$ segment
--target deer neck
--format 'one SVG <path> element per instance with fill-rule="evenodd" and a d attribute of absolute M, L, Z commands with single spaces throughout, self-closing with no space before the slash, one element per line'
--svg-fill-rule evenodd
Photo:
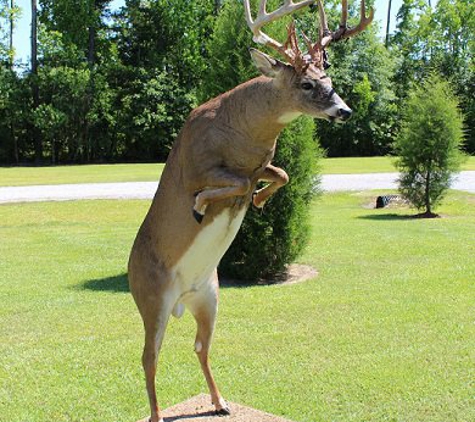
<path fill-rule="evenodd" d="M 283 128 L 300 115 L 301 113 L 289 107 L 289 102 L 280 89 L 276 85 L 273 79 L 262 76 L 251 80 L 239 86 L 230 92 L 228 98 L 230 107 L 234 109 L 241 108 L 240 113 L 228 113 L 235 122 L 231 122 L 236 126 L 251 139 L 255 142 L 268 145 L 273 146 L 277 137 Z"/>

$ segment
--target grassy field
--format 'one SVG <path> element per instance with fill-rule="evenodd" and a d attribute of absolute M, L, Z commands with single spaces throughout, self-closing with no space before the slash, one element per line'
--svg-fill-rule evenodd
<path fill-rule="evenodd" d="M 39 168 L 33 167 L 0 167 L 0 186 L 12 186 L 35 185 L 71 183 L 114 182 L 157 181 L 163 169 L 163 164 L 107 164 L 105 165 L 91 165 L 44 167 Z M 391 157 L 362 157 L 360 158 L 333 158 L 323 160 L 323 174 L 339 174 L 389 172 L 395 172 Z M 475 157 L 469 157 L 461 169 L 466 170 L 475 170 Z"/>
<path fill-rule="evenodd" d="M 475 195 L 451 193 L 440 211 L 446 218 L 427 220 L 408 219 L 409 210 L 376 210 L 369 208 L 376 194 L 329 194 L 314 203 L 312 210 L 313 226 L 312 241 L 301 261 L 317 268 L 320 276 L 295 286 L 223 287 L 212 358 L 216 376 L 225 397 L 299 422 L 381 422 L 472 422 L 475 418 L 474 380 L 475 376 L 474 282 L 475 278 Z M 0 410 L 0 422 L 100 422 L 133 421 L 148 414 L 140 357 L 143 338 L 141 322 L 126 286 L 125 267 L 132 240 L 147 208 L 148 201 L 81 201 L 77 202 L 0 205 Z M 187 312 L 182 320 L 171 320 L 164 344 L 158 378 L 160 403 L 165 407 L 207 390 L 193 351 L 194 323 Z"/>
<path fill-rule="evenodd" d="M 36 185 L 54 184 L 87 183 L 126 182 L 143 181 L 158 181 L 165 164 L 112 164 L 39 167 L 0 167 L 0 186 L 13 186 Z"/>

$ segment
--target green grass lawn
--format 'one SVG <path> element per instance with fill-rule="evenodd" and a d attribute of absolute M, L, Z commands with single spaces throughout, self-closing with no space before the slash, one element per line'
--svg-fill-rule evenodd
<path fill-rule="evenodd" d="M 475 372 L 474 282 L 475 278 L 475 195 L 452 192 L 439 212 L 446 218 L 427 220 L 408 219 L 409 210 L 371 210 L 374 194 L 326 194 L 312 207 L 313 229 L 311 243 L 300 262 L 314 265 L 320 273 L 314 280 L 295 285 L 223 288 L 212 357 L 216 378 L 225 397 L 299 422 L 381 422 L 470 422 L 475 420 L 474 384 Z M 81 201 L 77 202 L 1 205 L 0 215 L 0 422 L 100 422 L 133 421 L 147 415 L 148 409 L 140 360 L 143 338 L 141 321 L 128 291 L 124 273 L 129 249 L 149 201 Z M 193 351 L 194 323 L 188 312 L 181 320 L 171 320 L 161 355 L 158 378 L 158 395 L 163 408 L 207 390 Z"/>
<path fill-rule="evenodd" d="M 73 183 L 153 181 L 157 181 L 163 169 L 163 164 L 106 164 L 101 165 L 58 166 L 54 167 L 0 167 L 0 186 L 16 186 Z M 332 158 L 323 160 L 323 174 L 373 173 L 378 172 L 394 172 L 393 158 L 387 157 L 362 157 L 358 158 Z M 475 157 L 469 157 L 462 167 L 463 170 L 475 170 Z"/>
<path fill-rule="evenodd" d="M 59 166 L 41 167 L 0 167 L 0 186 L 13 186 L 36 185 L 54 184 L 87 183 L 125 182 L 144 181 L 158 181 L 164 166 L 162 163 L 148 163 L 146 164 L 112 164 L 90 165 Z"/>

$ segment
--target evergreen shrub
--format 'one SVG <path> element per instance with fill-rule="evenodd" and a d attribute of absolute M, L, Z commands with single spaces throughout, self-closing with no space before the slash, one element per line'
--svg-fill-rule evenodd
<path fill-rule="evenodd" d="M 455 173 L 459 170 L 464 156 L 461 150 L 464 136 L 463 125 L 463 118 L 459 110 L 458 103 L 448 82 L 442 79 L 437 74 L 432 74 L 426 80 L 409 95 L 405 108 L 401 131 L 395 143 L 395 151 L 399 157 L 396 163 L 397 168 L 401 173 L 399 180 L 399 189 L 402 195 L 418 210 L 425 210 L 421 216 L 432 217 L 436 215 L 431 211 L 440 203 L 449 187 Z"/>
<path fill-rule="evenodd" d="M 271 280 L 281 275 L 285 270 L 287 265 L 295 260 L 302 252 L 308 241 L 310 232 L 309 221 L 310 202 L 318 191 L 318 159 L 323 154 L 314 138 L 315 126 L 313 119 L 306 117 L 301 117 L 286 128 L 279 137 L 273 164 L 283 168 L 289 175 L 289 183 L 271 197 L 262 210 L 250 209 L 236 238 L 220 263 L 219 272 L 225 277 L 246 282 L 262 279 Z"/>

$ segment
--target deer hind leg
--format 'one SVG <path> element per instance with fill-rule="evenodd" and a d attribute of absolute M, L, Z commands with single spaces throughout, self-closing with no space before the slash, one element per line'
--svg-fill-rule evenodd
<path fill-rule="evenodd" d="M 259 178 L 260 181 L 270 182 L 269 184 L 261 189 L 257 190 L 253 195 L 253 205 L 258 208 L 263 208 L 265 203 L 271 195 L 275 193 L 278 189 L 287 184 L 289 180 L 287 173 L 282 169 L 273 165 L 269 164 L 264 170 L 263 174 Z"/>
<path fill-rule="evenodd" d="M 198 223 L 201 223 L 205 214 L 208 205 L 214 202 L 236 196 L 244 196 L 249 192 L 251 183 L 248 178 L 235 175 L 226 171 L 221 170 L 208 179 L 207 186 L 198 192 L 195 197 L 195 203 L 193 209 L 193 214 Z"/>
<path fill-rule="evenodd" d="M 197 323 L 197 332 L 195 342 L 195 351 L 197 355 L 211 395 L 213 405 L 215 406 L 216 414 L 222 416 L 230 414 L 230 409 L 226 402 L 220 394 L 212 373 L 209 360 L 209 353 L 216 319 L 218 303 L 218 283 L 216 270 L 210 279 L 210 283 L 207 287 L 205 291 L 199 292 L 195 294 L 189 304 L 187 304 Z"/>
<path fill-rule="evenodd" d="M 142 360 L 143 368 L 145 373 L 146 387 L 150 405 L 151 412 L 151 416 L 139 422 L 164 422 L 160 415 L 160 410 L 157 402 L 155 380 L 157 368 L 158 357 L 171 310 L 169 306 L 161 306 L 148 311 L 144 315 L 145 343 L 143 351 Z"/>

